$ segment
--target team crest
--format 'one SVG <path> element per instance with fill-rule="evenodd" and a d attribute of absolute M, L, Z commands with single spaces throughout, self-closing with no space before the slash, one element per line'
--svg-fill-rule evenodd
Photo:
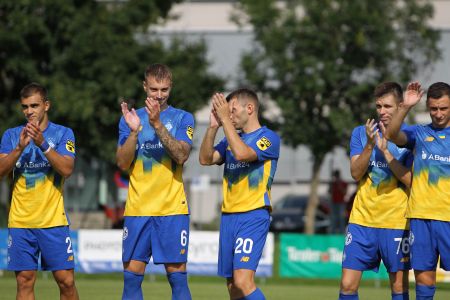
<path fill-rule="evenodd" d="M 412 231 L 410 231 L 409 240 L 410 245 L 412 245 L 414 243 L 414 239 L 415 239 L 414 235 Z"/>
<path fill-rule="evenodd" d="M 169 123 L 165 124 L 166 129 L 169 131 L 173 128 L 173 124 L 172 126 L 171 122 L 167 122 Z"/>
<path fill-rule="evenodd" d="M 75 153 L 75 145 L 74 141 L 68 140 L 66 143 L 66 150 L 72 153 Z"/>
<path fill-rule="evenodd" d="M 267 149 L 271 146 L 271 143 L 268 138 L 264 137 L 263 137 L 257 141 L 257 146 L 261 151 L 265 151 Z"/>
<path fill-rule="evenodd" d="M 192 140 L 193 139 L 193 135 L 194 131 L 193 127 L 189 126 L 188 125 L 186 132 L 186 133 L 189 138 L 190 139 Z"/>
<path fill-rule="evenodd" d="M 434 137 L 430 136 L 426 137 L 425 140 L 426 142 L 430 142 L 434 141 Z"/>
<path fill-rule="evenodd" d="M 125 240 L 128 236 L 128 228 L 126 227 L 124 227 L 123 232 L 123 240 Z"/>

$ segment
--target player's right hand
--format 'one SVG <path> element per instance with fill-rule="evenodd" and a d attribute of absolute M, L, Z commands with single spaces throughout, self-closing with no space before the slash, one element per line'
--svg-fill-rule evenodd
<path fill-rule="evenodd" d="M 126 102 L 122 102 L 121 104 L 121 108 L 124 119 L 130 130 L 137 133 L 141 125 L 140 120 L 134 108 L 131 109 L 131 112 L 128 108 L 128 104 Z"/>
<path fill-rule="evenodd" d="M 376 141 L 376 135 L 378 131 L 377 124 L 374 119 L 369 119 L 366 121 L 365 128 L 367 139 L 367 144 L 374 146 Z"/>
<path fill-rule="evenodd" d="M 17 146 L 21 151 L 30 143 L 31 137 L 27 134 L 26 127 L 24 127 L 20 133 L 19 142 Z"/>
<path fill-rule="evenodd" d="M 213 128 L 218 128 L 223 125 L 221 123 L 219 118 L 214 110 L 215 109 L 211 109 L 210 116 L 210 127 Z"/>

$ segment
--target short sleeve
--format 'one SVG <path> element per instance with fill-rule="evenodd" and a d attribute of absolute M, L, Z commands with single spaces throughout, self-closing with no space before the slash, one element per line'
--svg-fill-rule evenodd
<path fill-rule="evenodd" d="M 248 146 L 252 148 L 256 153 L 259 161 L 274 159 L 278 159 L 280 150 L 280 140 L 279 136 L 275 133 L 271 131 L 265 131 L 261 137 L 255 142 L 250 143 Z"/>
<path fill-rule="evenodd" d="M 363 127 L 359 126 L 360 127 L 357 127 L 353 130 L 350 141 L 350 158 L 356 155 L 358 155 L 362 153 L 364 148 L 364 146 L 361 140 L 361 131 Z"/>
<path fill-rule="evenodd" d="M 130 133 L 130 129 L 126 123 L 123 117 L 124 116 L 122 116 L 119 122 L 119 133 L 118 146 L 122 146 L 126 141 Z"/>
<path fill-rule="evenodd" d="M 227 142 L 226 138 L 223 138 L 214 148 L 220 155 L 222 159 L 225 159 L 226 154 L 226 150 L 228 146 L 228 142 Z"/>
<path fill-rule="evenodd" d="M 183 113 L 180 123 L 175 135 L 175 139 L 186 142 L 190 145 L 192 145 L 192 141 L 194 132 L 194 119 L 192 114 L 188 113 Z"/>
<path fill-rule="evenodd" d="M 405 126 L 401 128 L 401 131 L 406 135 L 407 141 L 405 145 L 403 146 L 411 150 L 414 149 L 416 142 L 416 135 L 417 125 L 411 125 L 409 126 Z"/>
<path fill-rule="evenodd" d="M 408 150 L 408 153 L 405 160 L 405 167 L 409 168 L 413 165 L 414 157 L 413 152 Z"/>
<path fill-rule="evenodd" d="M 59 154 L 68 156 L 75 157 L 76 148 L 75 145 L 75 139 L 73 131 L 69 128 L 64 128 L 64 130 L 60 140 L 55 149 Z"/>
<path fill-rule="evenodd" d="M 2 137 L 1 142 L 0 149 L 0 153 L 4 154 L 8 154 L 14 149 L 14 145 L 12 144 L 11 131 L 10 129 L 6 130 Z"/>

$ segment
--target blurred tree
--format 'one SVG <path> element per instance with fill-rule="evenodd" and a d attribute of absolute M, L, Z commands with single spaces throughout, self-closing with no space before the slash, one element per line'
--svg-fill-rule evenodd
<path fill-rule="evenodd" d="M 318 201 L 319 172 L 325 156 L 336 146 L 347 146 L 352 128 L 373 115 L 373 104 L 372 93 L 375 86 L 382 81 L 391 80 L 406 83 L 423 67 L 439 58 L 440 54 L 437 45 L 439 33 L 428 26 L 428 22 L 433 14 L 433 7 L 428 1 L 410 0 L 375 0 L 321 0 L 317 1 L 301 0 L 284 1 L 266 0 L 240 0 L 235 18 L 237 22 L 248 21 L 253 27 L 255 38 L 254 48 L 244 56 L 241 63 L 246 81 L 277 103 L 282 112 L 282 118 L 277 121 L 284 143 L 296 147 L 301 144 L 306 145 L 312 153 L 312 177 L 310 199 L 307 210 L 307 224 L 305 232 L 309 234 L 313 233 L 315 213 Z"/>
<path fill-rule="evenodd" d="M 205 104 L 213 92 L 222 88 L 223 80 L 207 72 L 206 48 L 203 42 L 189 44 L 175 39 L 168 48 L 154 36 L 147 37 L 148 25 L 164 22 L 172 5 L 181 1 L 149 0 L 110 1 L 76 0 L 65 1 L 51 0 L 2 0 L 0 4 L 0 97 L 1 101 L 0 118 L 0 132 L 24 122 L 18 102 L 20 88 L 32 81 L 40 82 L 48 88 L 53 107 L 50 113 L 51 120 L 69 126 L 74 130 L 77 140 L 77 152 L 87 158 L 94 157 L 114 161 L 118 130 L 117 126 L 121 113 L 119 103 L 120 98 L 135 99 L 138 106 L 143 106 L 145 97 L 142 84 L 145 67 L 151 63 L 160 62 L 169 65 L 173 70 L 174 85 L 169 104 L 193 112 Z"/>

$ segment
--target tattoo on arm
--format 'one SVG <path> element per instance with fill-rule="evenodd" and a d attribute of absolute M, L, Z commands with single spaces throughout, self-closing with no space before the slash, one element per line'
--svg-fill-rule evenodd
<path fill-rule="evenodd" d="M 155 130 L 160 140 L 168 154 L 174 159 L 177 163 L 182 164 L 188 159 L 191 148 L 189 144 L 183 141 L 176 140 L 168 131 L 165 126 L 161 126 Z"/>

